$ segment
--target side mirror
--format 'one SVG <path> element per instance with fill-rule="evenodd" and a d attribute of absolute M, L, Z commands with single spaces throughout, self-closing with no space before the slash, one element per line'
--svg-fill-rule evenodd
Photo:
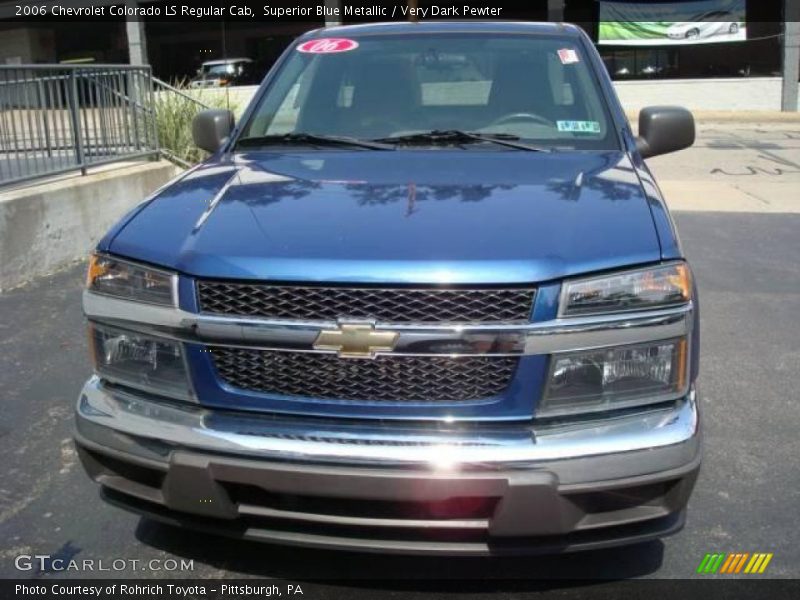
<path fill-rule="evenodd" d="M 213 153 L 221 147 L 226 141 L 233 129 L 235 120 L 232 111 L 221 109 L 209 109 L 200 112 L 194 118 L 192 124 L 192 134 L 195 145 L 208 152 Z"/>
<path fill-rule="evenodd" d="M 694 120 L 691 112 L 684 108 L 675 106 L 652 106 L 641 109 L 639 116 L 638 136 L 636 140 L 636 146 L 643 158 L 647 158 L 672 152 L 686 148 L 692 145 L 695 139 L 695 129 Z"/>

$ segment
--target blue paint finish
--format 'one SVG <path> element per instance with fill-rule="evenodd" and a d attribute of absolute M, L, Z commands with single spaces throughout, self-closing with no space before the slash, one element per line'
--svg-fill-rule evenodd
<path fill-rule="evenodd" d="M 545 321 L 553 319 L 557 317 L 559 299 L 561 291 L 561 283 L 546 283 L 540 285 L 537 290 L 537 295 L 534 306 L 533 312 L 532 321 L 537 322 Z"/>
<path fill-rule="evenodd" d="M 635 137 L 617 95 L 611 79 L 601 58 L 590 38 L 581 30 L 581 38 L 584 51 L 594 65 L 593 72 L 597 78 L 613 118 L 617 123 L 623 145 L 631 159 L 632 164 L 640 181 L 652 215 L 660 246 L 662 260 L 670 260 L 684 258 L 675 227 L 660 190 L 652 174 L 636 148 Z"/>
<path fill-rule="evenodd" d="M 109 251 L 111 243 L 116 236 L 125 226 L 129 222 L 155 198 L 159 196 L 161 192 L 178 184 L 179 181 L 189 175 L 198 168 L 203 167 L 194 167 L 182 173 L 181 173 L 170 181 L 158 189 L 129 211 L 113 226 L 109 230 L 97 244 L 96 249 L 103 252 Z"/>
<path fill-rule="evenodd" d="M 634 158 L 634 163 L 651 211 L 661 247 L 662 259 L 667 260 L 682 258 L 683 254 L 675 225 L 667 208 L 660 190 L 652 174 L 646 164 L 637 153 Z"/>
<path fill-rule="evenodd" d="M 175 259 L 181 243 L 190 235 L 192 226 L 204 211 L 219 190 L 235 171 L 234 167 L 224 164 L 207 163 L 162 191 L 140 207 L 133 218 L 129 219 L 113 230 L 113 234 L 107 242 L 106 250 L 164 267 L 175 268 Z M 128 240 L 132 237 L 132 232 L 136 232 L 139 243 L 149 247 L 146 252 L 136 252 L 134 248 L 130 248 Z M 169 256 L 162 253 L 167 248 L 173 253 Z"/>
<path fill-rule="evenodd" d="M 144 207 L 148 201 L 144 201 L 128 211 L 99 241 L 96 247 L 96 250 L 102 252 L 108 252 L 112 241 L 131 219 L 135 217 Z"/>
<path fill-rule="evenodd" d="M 179 299 L 179 308 L 186 311 L 194 313 L 199 312 L 199 306 L 196 293 L 195 292 L 195 279 L 184 275 L 179 275 L 178 287 Z"/>
<path fill-rule="evenodd" d="M 556 24 L 453 22 L 372 24 L 346 30 L 348 37 L 456 32 L 563 35 L 582 45 L 606 102 L 623 150 L 528 153 L 494 147 L 424 149 L 402 148 L 390 153 L 339 149 L 271 148 L 267 151 L 230 152 L 230 145 L 126 215 L 100 242 L 98 249 L 179 271 L 180 308 L 196 313 L 195 277 L 313 283 L 438 284 L 536 284 L 538 291 L 530 319 L 542 322 L 556 317 L 563 278 L 653 263 L 683 256 L 675 229 L 655 180 L 636 149 L 633 134 L 600 57 L 588 37 L 578 27 Z M 234 389 L 220 383 L 205 346 L 186 343 L 188 365 L 201 405 L 262 412 L 373 419 L 529 420 L 543 389 L 549 360 L 547 356 L 524 356 L 509 388 L 502 395 L 469 403 L 375 403 L 274 396 Z M 266 77 L 241 122 L 245 122 L 293 50 L 291 45 Z M 692 379 L 698 374 L 699 327 L 692 339 Z M 335 28 L 306 33 L 296 42 L 337 33 Z"/>
<path fill-rule="evenodd" d="M 209 203 L 231 177 L 232 169 L 212 165 L 196 171 L 149 203 L 114 239 L 110 251 L 200 277 L 286 281 L 446 284 L 526 283 L 553 280 L 566 276 L 659 261 L 660 250 L 650 211 L 629 158 L 620 151 L 557 152 L 544 154 L 497 150 L 449 150 L 252 152 L 237 156 L 238 173 L 206 220 L 202 220 Z"/>

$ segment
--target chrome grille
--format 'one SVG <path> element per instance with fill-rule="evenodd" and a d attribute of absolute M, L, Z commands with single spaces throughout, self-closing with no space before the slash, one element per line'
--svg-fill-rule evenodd
<path fill-rule="evenodd" d="M 437 288 L 371 288 L 291 286 L 212 281 L 201 281 L 197 284 L 200 312 L 281 319 L 306 320 L 335 320 L 341 318 L 360 318 L 388 322 L 527 322 L 530 317 L 535 290 L 530 288 L 487 288 L 483 289 Z"/>
<path fill-rule="evenodd" d="M 465 401 L 490 397 L 503 392 L 510 382 L 518 363 L 517 357 L 503 357 L 381 356 L 365 360 L 343 359 L 334 354 L 286 352 L 226 347 L 210 347 L 210 351 L 219 377 L 233 387 L 269 394 L 360 401 L 394 401 L 398 402 L 427 401 Z"/>

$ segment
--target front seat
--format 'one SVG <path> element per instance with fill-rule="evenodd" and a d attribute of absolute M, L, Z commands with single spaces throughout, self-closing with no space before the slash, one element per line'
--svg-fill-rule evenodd
<path fill-rule="evenodd" d="M 522 56 L 503 57 L 496 63 L 488 103 L 491 122 L 507 116 L 518 113 L 533 113 L 553 122 L 558 116 L 558 108 L 553 99 L 548 78 L 547 59 L 546 54 Z"/>
<path fill-rule="evenodd" d="M 374 138 L 385 137 L 399 131 L 418 129 L 418 112 L 421 102 L 421 87 L 414 68 L 410 61 L 399 58 L 390 58 L 369 61 L 359 67 L 353 78 L 353 95 L 347 118 L 352 134 L 364 138 Z"/>

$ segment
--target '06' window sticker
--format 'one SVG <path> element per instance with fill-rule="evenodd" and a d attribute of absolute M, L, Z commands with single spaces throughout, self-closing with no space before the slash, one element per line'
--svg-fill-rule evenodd
<path fill-rule="evenodd" d="M 319 54 L 323 54 L 345 52 L 353 50 L 357 48 L 359 43 L 354 40 L 343 38 L 323 38 L 306 41 L 297 46 L 296 50 L 302 53 Z"/>

